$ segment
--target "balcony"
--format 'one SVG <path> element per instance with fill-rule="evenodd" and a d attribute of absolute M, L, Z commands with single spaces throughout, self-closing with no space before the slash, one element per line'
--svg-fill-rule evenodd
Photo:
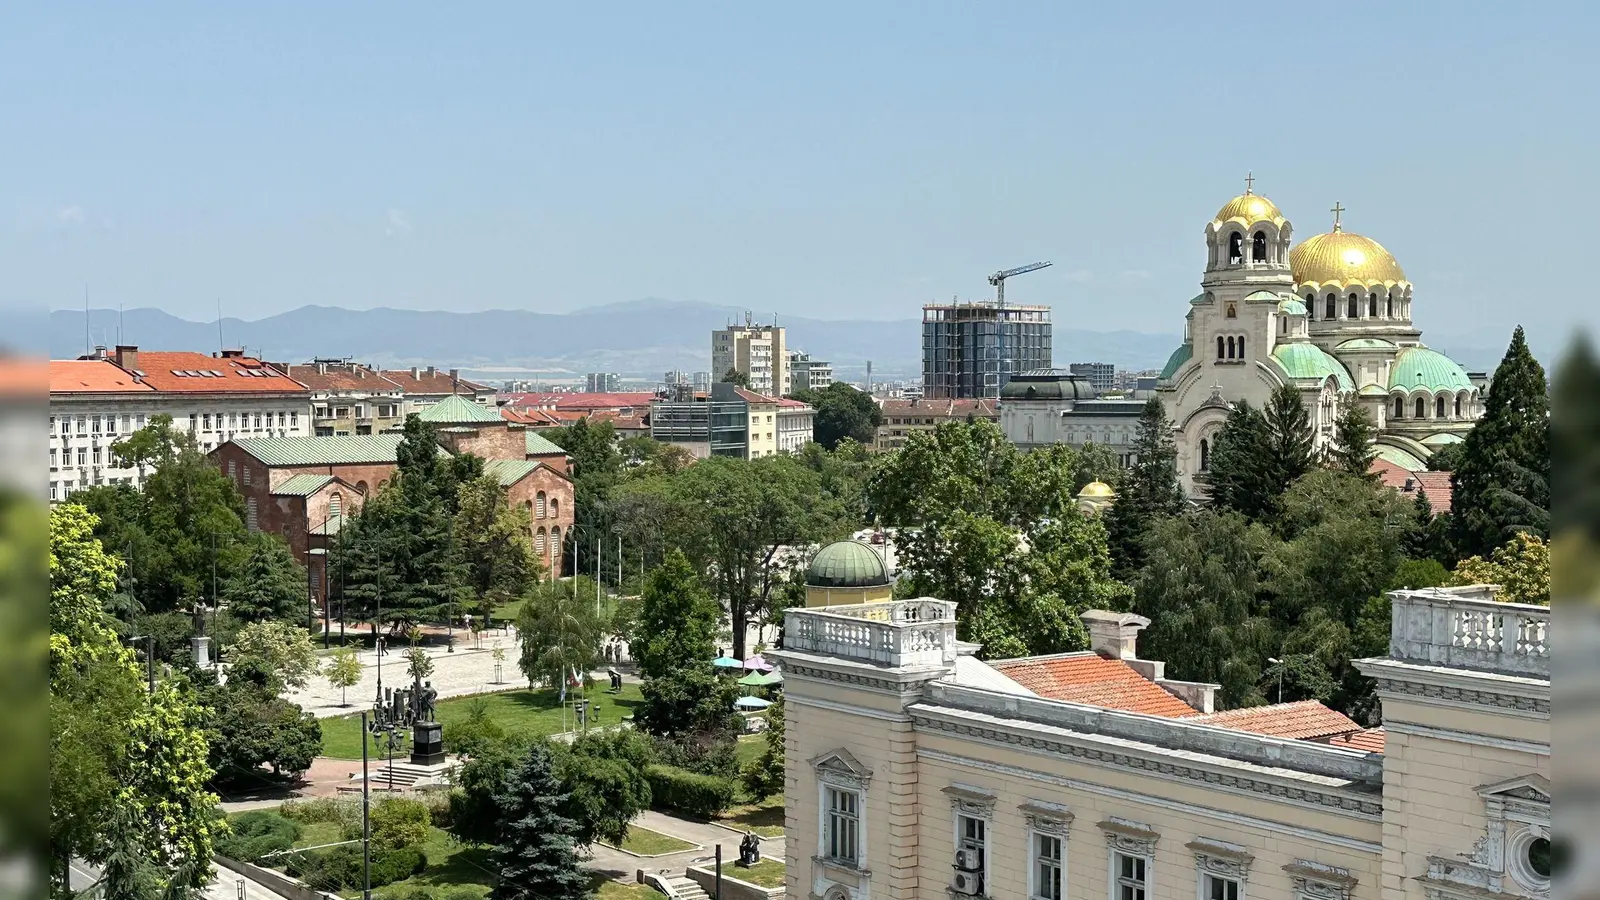
<path fill-rule="evenodd" d="M 1549 607 L 1494 602 L 1495 586 L 1476 585 L 1462 588 L 1442 588 L 1391 592 L 1392 616 L 1390 656 L 1393 660 L 1548 679 L 1550 675 Z"/>
<path fill-rule="evenodd" d="M 911 600 L 806 609 L 791 609 L 785 613 L 784 650 L 808 653 L 895 668 L 952 665 L 958 654 L 954 602 L 925 598 Z"/>

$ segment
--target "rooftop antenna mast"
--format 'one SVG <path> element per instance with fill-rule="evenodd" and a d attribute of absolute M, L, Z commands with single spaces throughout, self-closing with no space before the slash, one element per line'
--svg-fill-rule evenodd
<path fill-rule="evenodd" d="M 218 354 L 219 358 L 225 348 L 223 333 L 222 313 L 219 296 L 216 301 L 217 305 L 217 324 L 219 340 Z"/>
<path fill-rule="evenodd" d="M 84 289 L 85 357 L 92 355 L 92 343 L 89 308 L 89 290 L 86 283 Z"/>
<path fill-rule="evenodd" d="M 996 287 L 997 322 L 996 333 L 999 370 L 997 377 L 997 393 L 1004 385 L 1011 361 L 1007 359 L 1005 351 L 1005 333 L 1006 329 L 1005 304 L 1005 281 L 1011 277 L 1035 271 L 1051 266 L 1053 262 L 1041 261 L 1011 269 L 999 271 L 987 277 L 989 284 Z"/>

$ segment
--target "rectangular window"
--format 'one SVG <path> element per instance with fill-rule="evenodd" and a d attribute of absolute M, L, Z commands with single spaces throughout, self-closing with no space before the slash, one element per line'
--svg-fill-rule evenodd
<path fill-rule="evenodd" d="M 87 415 L 79 415 L 77 418 L 77 432 L 81 434 L 88 433 L 87 420 Z"/>
<path fill-rule="evenodd" d="M 983 893 L 986 887 L 983 882 L 986 871 L 986 820 L 974 816 L 957 815 L 957 851 L 963 859 L 958 859 L 958 868 L 977 874 L 979 880 L 978 893 Z"/>
<path fill-rule="evenodd" d="M 239 417 L 238 413 L 229 413 L 229 423 L 231 428 L 237 428 Z"/>
<path fill-rule="evenodd" d="M 1240 900 L 1239 881 L 1207 873 L 1203 877 L 1202 893 L 1201 900 Z"/>
<path fill-rule="evenodd" d="M 53 501 L 58 499 L 58 482 L 53 481 L 49 483 L 49 499 Z"/>
<path fill-rule="evenodd" d="M 252 482 L 251 469 L 247 463 L 243 468 L 243 484 L 248 487 Z"/>
<path fill-rule="evenodd" d="M 324 418 L 328 417 L 328 406 L 317 406 L 315 409 L 315 417 Z"/>
<path fill-rule="evenodd" d="M 94 465 L 101 465 L 101 448 L 97 446 L 92 449 L 92 461 Z"/>
<path fill-rule="evenodd" d="M 126 433 L 131 431 L 131 416 L 125 413 L 122 417 L 122 431 Z"/>
<path fill-rule="evenodd" d="M 202 430 L 208 432 L 212 430 L 212 418 L 211 414 L 204 414 L 202 418 Z"/>
<path fill-rule="evenodd" d="M 294 429 L 298 429 L 298 415 L 297 411 L 292 411 L 289 413 L 290 421 L 290 427 Z"/>
<path fill-rule="evenodd" d="M 229 460 L 227 469 L 229 478 L 237 481 L 237 460 Z"/>
<path fill-rule="evenodd" d="M 49 465 L 51 469 L 55 469 L 57 466 L 57 453 L 56 448 L 49 448 Z"/>
<path fill-rule="evenodd" d="M 1113 860 L 1114 870 L 1116 876 L 1115 891 L 1111 900 L 1146 900 L 1147 890 L 1146 857 L 1116 853 Z"/>
<path fill-rule="evenodd" d="M 139 414 L 137 418 L 137 424 L 140 429 L 146 427 L 147 421 L 145 414 Z"/>
<path fill-rule="evenodd" d="M 854 865 L 859 857 L 858 831 L 859 827 L 859 795 L 853 791 L 830 787 L 826 789 L 826 823 L 825 846 L 827 857 Z"/>
<path fill-rule="evenodd" d="M 255 414 L 253 419 L 254 425 L 254 429 L 259 430 L 263 427 L 262 420 L 262 416 L 259 414 Z"/>
<path fill-rule="evenodd" d="M 258 530 L 258 509 L 257 500 L 254 496 L 247 499 L 247 509 L 246 524 L 248 529 L 253 532 Z"/>
<path fill-rule="evenodd" d="M 87 452 L 86 448 L 80 447 L 77 450 L 77 463 L 79 467 L 87 465 Z"/>
<path fill-rule="evenodd" d="M 55 416 L 48 416 L 48 425 L 49 433 L 53 435 L 57 432 L 57 422 Z"/>
<path fill-rule="evenodd" d="M 102 429 L 102 421 L 101 416 L 96 415 L 91 418 L 91 423 L 92 433 L 97 434 L 101 433 Z"/>
<path fill-rule="evenodd" d="M 1034 857 L 1032 895 L 1035 900 L 1063 900 L 1063 868 L 1062 839 L 1057 835 L 1035 834 L 1033 852 Z"/>

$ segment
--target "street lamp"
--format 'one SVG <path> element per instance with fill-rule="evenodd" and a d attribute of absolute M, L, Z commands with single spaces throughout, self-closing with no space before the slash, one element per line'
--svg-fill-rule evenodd
<path fill-rule="evenodd" d="M 1273 665 L 1277 666 L 1278 680 L 1278 688 L 1277 703 L 1282 704 L 1284 670 L 1283 665 L 1283 660 L 1276 658 L 1269 658 L 1268 662 Z"/>

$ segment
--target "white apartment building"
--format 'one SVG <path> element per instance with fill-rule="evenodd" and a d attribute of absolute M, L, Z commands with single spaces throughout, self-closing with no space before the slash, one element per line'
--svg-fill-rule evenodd
<path fill-rule="evenodd" d="M 832 384 L 835 379 L 831 362 L 812 359 L 809 354 L 802 351 L 788 351 L 789 377 L 786 393 L 791 395 L 804 390 L 821 390 Z"/>
<path fill-rule="evenodd" d="M 753 324 L 751 315 L 747 313 L 745 324 L 730 326 L 712 333 L 712 378 L 720 380 L 732 369 L 747 376 L 749 389 L 755 393 L 776 397 L 789 388 L 789 358 L 786 348 L 785 328 Z"/>
<path fill-rule="evenodd" d="M 785 454 L 796 454 L 808 443 L 814 440 L 814 425 L 816 409 L 802 402 L 790 399 L 778 399 L 776 411 L 776 430 L 777 452 Z"/>
<path fill-rule="evenodd" d="M 311 436 L 310 390 L 304 385 L 241 351 L 229 350 L 215 356 L 191 352 L 142 352 L 133 346 L 118 346 L 113 353 L 75 360 L 56 360 L 49 363 L 48 466 L 47 500 L 59 502 L 78 489 L 105 484 L 141 485 L 145 472 L 120 460 L 110 448 L 161 414 L 171 415 L 174 428 L 192 433 L 202 451 L 209 451 L 235 437 Z"/>

